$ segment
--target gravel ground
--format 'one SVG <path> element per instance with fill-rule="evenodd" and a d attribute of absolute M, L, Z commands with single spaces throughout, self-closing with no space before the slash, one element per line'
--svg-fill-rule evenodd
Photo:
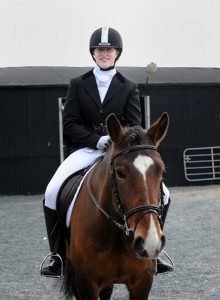
<path fill-rule="evenodd" d="M 220 185 L 210 185 L 206 186 L 170 188 L 172 202 L 165 227 L 165 232 L 167 241 L 165 249 L 175 262 L 175 271 L 168 274 L 155 276 L 149 300 L 216 300 L 220 300 L 220 244 L 219 240 L 220 216 Z M 39 195 L 35 196 L 0 196 L 0 300 L 28 299 L 44 300 L 63 299 L 63 295 L 59 291 L 57 285 L 58 281 L 53 279 L 40 276 L 39 267 L 43 258 L 49 251 L 41 203 L 44 196 Z M 116 285 L 111 299 L 116 300 L 128 299 L 127 291 L 123 285 Z"/>

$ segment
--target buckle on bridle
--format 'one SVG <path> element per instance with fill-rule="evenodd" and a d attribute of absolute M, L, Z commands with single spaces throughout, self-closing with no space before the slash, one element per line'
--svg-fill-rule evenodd
<path fill-rule="evenodd" d="M 127 236 L 128 236 L 131 234 L 129 233 L 133 231 L 129 228 L 127 221 L 127 218 L 124 214 L 123 216 L 124 222 L 124 231 Z"/>

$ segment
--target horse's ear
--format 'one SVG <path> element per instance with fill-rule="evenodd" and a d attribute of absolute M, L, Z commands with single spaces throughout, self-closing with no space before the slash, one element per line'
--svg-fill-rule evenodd
<path fill-rule="evenodd" d="M 169 124 L 169 117 L 168 113 L 164 112 L 158 120 L 153 123 L 147 132 L 150 137 L 157 147 L 160 143 L 164 138 L 167 132 Z"/>
<path fill-rule="evenodd" d="M 112 141 L 113 142 L 117 144 L 121 141 L 121 138 L 124 132 L 124 130 L 116 116 L 113 113 L 109 115 L 106 120 L 106 124 L 108 131 L 109 134 Z"/>

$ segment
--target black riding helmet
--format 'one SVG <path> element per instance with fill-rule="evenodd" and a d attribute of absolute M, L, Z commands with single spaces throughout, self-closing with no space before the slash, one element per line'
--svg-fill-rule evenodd
<path fill-rule="evenodd" d="M 116 62 L 119 58 L 121 54 L 123 49 L 123 45 L 121 36 L 118 31 L 110 27 L 103 27 L 98 29 L 91 35 L 89 47 L 90 48 L 90 52 L 92 56 L 93 60 L 95 60 L 93 56 L 94 49 L 97 48 L 114 48 L 120 51 L 115 61 Z"/>

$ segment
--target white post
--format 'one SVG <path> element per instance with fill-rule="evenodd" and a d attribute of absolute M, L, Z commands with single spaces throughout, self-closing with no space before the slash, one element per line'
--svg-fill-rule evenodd
<path fill-rule="evenodd" d="M 58 100 L 58 106 L 59 122 L 59 136 L 60 152 L 60 163 L 62 163 L 64 159 L 63 142 L 63 102 L 61 97 L 59 97 Z"/>
<path fill-rule="evenodd" d="M 145 127 L 146 129 L 150 128 L 151 121 L 150 118 L 150 96 L 148 95 L 144 97 L 144 103 L 145 121 Z M 151 63 L 147 65 L 147 69 L 146 69 L 148 76 L 147 74 L 146 86 L 146 90 L 147 92 L 147 88 L 149 81 L 149 76 L 153 75 L 156 71 L 157 70 L 157 66 L 156 63 L 151 62 Z"/>
<path fill-rule="evenodd" d="M 144 96 L 144 106 L 145 122 L 145 127 L 146 129 L 150 128 L 150 96 L 148 95 L 146 96 Z"/>

